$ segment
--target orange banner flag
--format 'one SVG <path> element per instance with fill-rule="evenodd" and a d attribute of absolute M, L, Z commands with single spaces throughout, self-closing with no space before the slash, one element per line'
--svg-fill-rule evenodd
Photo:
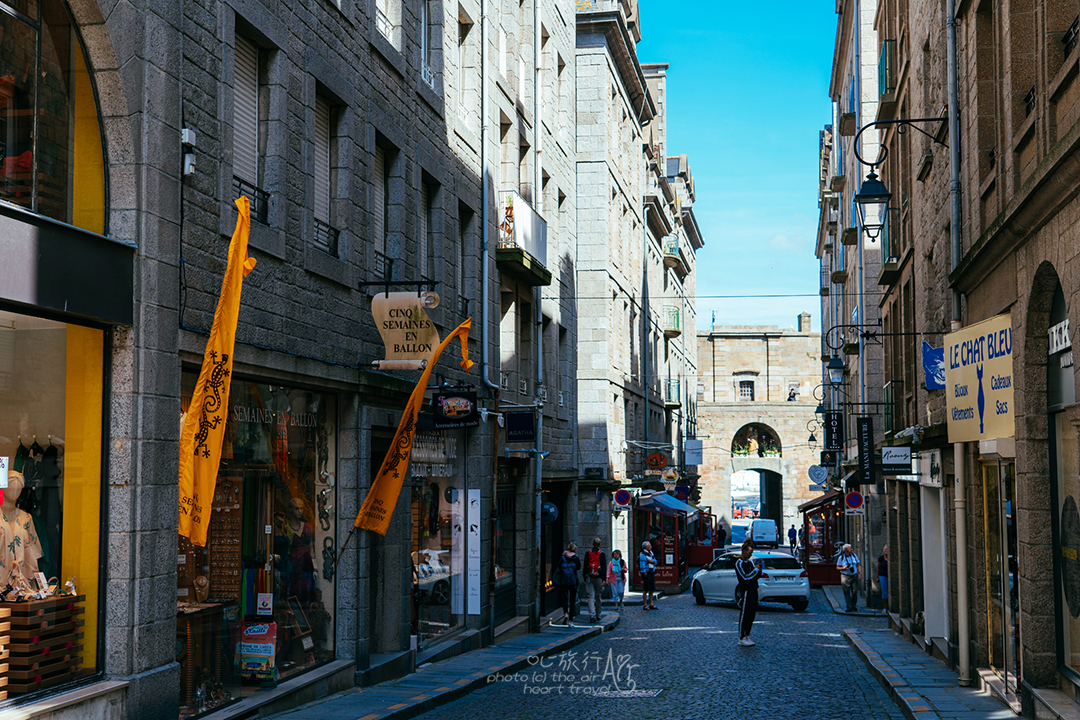
<path fill-rule="evenodd" d="M 215 489 L 226 422 L 234 346 L 243 278 L 254 268 L 257 260 L 247 257 L 250 222 L 250 204 L 248 198 L 240 197 L 236 202 L 239 212 L 236 228 L 231 240 L 226 271 L 200 374 L 183 424 L 180 442 L 179 475 L 179 532 L 197 546 L 205 547 L 210 517 L 210 503 Z"/>
<path fill-rule="evenodd" d="M 466 320 L 447 336 L 434 351 L 409 399 L 389 450 L 376 476 L 354 523 L 355 528 L 368 529 L 385 536 L 407 471 L 416 429 L 417 420 L 425 395 L 429 378 L 438 359 L 454 338 L 460 338 L 462 353 L 461 367 L 467 372 L 473 364 L 468 358 L 468 335 L 471 325 L 471 318 Z"/>

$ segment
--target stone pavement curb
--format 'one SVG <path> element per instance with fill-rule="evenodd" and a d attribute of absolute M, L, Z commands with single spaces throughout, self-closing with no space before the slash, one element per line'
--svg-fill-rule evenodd
<path fill-rule="evenodd" d="M 887 616 L 883 611 L 867 608 L 861 611 L 847 612 L 844 609 L 846 601 L 843 596 L 843 592 L 841 587 L 833 585 L 823 585 L 821 587 L 832 608 L 834 613 L 842 615 L 853 616 L 886 618 Z"/>
<path fill-rule="evenodd" d="M 866 631 L 847 629 L 843 634 L 872 674 L 889 694 L 908 720 L 990 720 L 994 718 L 1015 718 L 1014 712 L 991 695 L 970 687 L 960 687 L 957 683 L 957 676 L 942 663 L 926 654 L 891 630 L 876 630 Z"/>
<path fill-rule="evenodd" d="M 533 665 L 530 659 L 558 654 L 615 628 L 621 619 L 617 613 L 604 612 L 600 623 L 581 625 L 572 628 L 549 626 L 536 633 L 531 633 L 434 663 L 419 667 L 416 672 L 399 679 L 368 687 L 353 689 L 274 716 L 278 720 L 407 720 L 459 699 L 496 681 L 496 676 L 508 676 Z"/>

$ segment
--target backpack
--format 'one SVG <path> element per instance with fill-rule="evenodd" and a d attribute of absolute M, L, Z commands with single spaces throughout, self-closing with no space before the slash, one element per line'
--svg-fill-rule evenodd
<path fill-rule="evenodd" d="M 602 552 L 599 550 L 591 550 L 586 553 L 586 561 L 585 566 L 586 574 L 591 577 L 602 577 Z"/>
<path fill-rule="evenodd" d="M 574 559 L 563 555 L 561 560 L 561 564 L 558 573 L 558 577 L 555 578 L 556 583 L 562 585 L 573 585 L 577 583 L 576 576 L 576 569 Z"/>

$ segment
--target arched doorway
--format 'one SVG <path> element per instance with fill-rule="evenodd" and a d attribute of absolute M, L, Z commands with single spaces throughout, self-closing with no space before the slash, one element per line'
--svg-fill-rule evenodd
<path fill-rule="evenodd" d="M 732 467 L 741 479 L 744 487 L 748 485 L 748 497 L 755 498 L 755 502 L 747 502 L 745 507 L 753 516 L 774 519 L 780 528 L 783 521 L 783 500 L 782 443 L 777 432 L 771 426 L 757 422 L 751 422 L 743 426 L 734 434 L 731 444 Z M 757 480 L 755 484 L 745 473 L 757 473 Z M 733 500 L 738 496 L 733 490 Z M 737 517 L 736 513 L 733 505 L 733 516 Z"/>

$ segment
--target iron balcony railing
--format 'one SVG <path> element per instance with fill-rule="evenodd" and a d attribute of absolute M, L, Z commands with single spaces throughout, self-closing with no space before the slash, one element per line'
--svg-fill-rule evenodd
<path fill-rule="evenodd" d="M 895 426 L 894 421 L 894 411 L 895 407 L 894 396 L 894 390 L 895 386 L 893 382 L 889 382 L 884 385 L 883 390 L 884 410 L 883 429 L 885 433 L 889 433 L 893 431 Z"/>
<path fill-rule="evenodd" d="M 678 306 L 670 305 L 663 306 L 661 316 L 662 328 L 666 335 L 671 336 L 681 334 L 681 313 Z"/>
<path fill-rule="evenodd" d="M 879 95 L 885 95 L 896 90 L 895 79 L 894 57 L 895 51 L 895 40 L 888 39 L 883 41 L 881 52 L 879 57 L 878 76 Z"/>
<path fill-rule="evenodd" d="M 269 193 L 259 188 L 253 184 L 238 177 L 234 176 L 233 181 L 233 193 L 237 196 L 245 196 L 249 199 L 251 206 L 251 218 L 263 224 L 268 224 L 268 215 Z"/>
<path fill-rule="evenodd" d="M 897 218 L 897 208 L 887 206 L 880 235 L 882 244 L 881 249 L 881 263 L 896 262 L 899 260 L 899 252 L 900 238 L 895 226 Z"/>
<path fill-rule="evenodd" d="M 423 81 L 434 91 L 436 87 L 436 76 L 434 71 L 430 65 L 426 62 L 423 62 L 421 66 L 421 72 Z"/>
<path fill-rule="evenodd" d="M 500 227 L 498 248 L 519 248 L 523 250 L 541 265 L 547 267 L 547 223 L 519 193 L 511 191 L 502 193 L 503 218 Z"/>
<path fill-rule="evenodd" d="M 664 399 L 666 404 L 681 404 L 681 380 L 677 379 L 669 379 L 664 381 L 663 393 Z"/>
<path fill-rule="evenodd" d="M 1078 16 L 1071 24 L 1061 39 L 1063 46 L 1063 57 L 1067 58 L 1076 46 L 1080 32 L 1080 16 Z"/>
<path fill-rule="evenodd" d="M 1035 107 L 1036 94 L 1035 87 L 1033 86 L 1025 95 L 1023 99 L 1025 114 L 1025 118 L 1031 115 Z"/>
<path fill-rule="evenodd" d="M 315 219 L 314 225 L 315 229 L 313 244 L 319 249 L 334 257 L 339 257 L 339 231 L 322 220 Z"/>
<path fill-rule="evenodd" d="M 379 32 L 392 44 L 396 44 L 397 26 L 393 25 L 383 9 L 376 7 L 376 26 Z"/>

